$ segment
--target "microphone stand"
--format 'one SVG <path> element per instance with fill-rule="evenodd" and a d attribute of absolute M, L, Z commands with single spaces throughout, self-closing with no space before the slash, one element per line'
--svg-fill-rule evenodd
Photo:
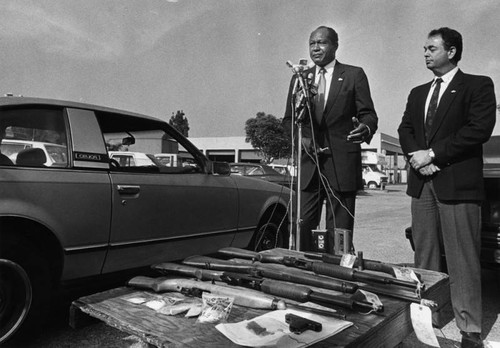
<path fill-rule="evenodd" d="M 293 73 L 296 75 L 296 79 L 292 94 L 292 100 L 293 104 L 292 113 L 292 125 L 297 124 L 297 133 L 298 145 L 296 161 L 297 165 L 297 182 L 296 219 L 295 223 L 296 225 L 295 250 L 300 251 L 301 243 L 300 245 L 301 227 L 301 192 L 300 185 L 302 169 L 301 161 L 302 155 L 302 124 L 305 120 L 306 110 L 309 110 L 309 115 L 311 111 L 311 104 L 308 82 L 307 84 L 302 75 L 302 69 L 299 69 L 287 62 L 287 65 L 292 68 Z M 293 217 L 290 217 L 291 223 L 293 225 Z M 291 246 L 294 243 L 290 243 Z"/>

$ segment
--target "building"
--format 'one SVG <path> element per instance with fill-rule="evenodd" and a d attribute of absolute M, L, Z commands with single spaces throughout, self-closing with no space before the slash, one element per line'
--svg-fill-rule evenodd
<path fill-rule="evenodd" d="M 388 174 L 390 178 L 389 182 L 400 182 L 406 178 L 405 166 L 405 162 L 398 138 L 382 133 L 376 133 L 369 144 L 362 143 L 362 151 L 363 161 L 369 163 L 374 153 L 377 158 L 377 166 Z M 262 158 L 259 153 L 253 148 L 251 144 L 245 141 L 245 136 L 239 137 L 206 137 L 194 138 L 190 137 L 189 140 L 194 144 L 209 158 L 213 160 L 230 162 L 260 162 Z M 288 164 L 286 159 L 280 159 L 273 162 L 280 164 Z"/>

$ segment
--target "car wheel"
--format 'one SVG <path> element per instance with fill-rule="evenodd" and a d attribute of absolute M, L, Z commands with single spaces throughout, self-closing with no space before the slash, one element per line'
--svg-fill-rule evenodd
<path fill-rule="evenodd" d="M 21 326 L 28 315 L 32 300 L 32 290 L 30 281 L 28 276 L 24 269 L 18 264 L 6 259 L 0 259 L 0 343 L 4 342 L 14 335 L 14 334 Z"/>
<path fill-rule="evenodd" d="M 286 230 L 286 226 L 287 222 L 281 217 L 276 216 L 276 217 L 266 220 L 258 227 L 252 243 L 252 249 L 255 251 L 260 251 L 267 250 L 275 248 L 288 248 L 288 236 Z"/>
<path fill-rule="evenodd" d="M 51 287 L 49 268 L 42 258 L 38 256 L 36 248 L 32 247 L 25 241 L 20 240 L 14 243 L 3 243 L 0 253 L 0 344 L 13 338 L 23 340 L 33 338 L 41 329 L 49 302 Z"/>
<path fill-rule="evenodd" d="M 368 186 L 369 189 L 374 189 L 378 188 L 378 186 L 374 181 L 370 181 L 367 186 Z"/>

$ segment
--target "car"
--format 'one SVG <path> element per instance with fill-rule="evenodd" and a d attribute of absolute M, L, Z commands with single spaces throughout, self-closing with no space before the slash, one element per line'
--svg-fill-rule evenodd
<path fill-rule="evenodd" d="M 482 224 L 481 233 L 481 264 L 483 268 L 500 270 L 500 136 L 492 136 L 489 141 L 483 145 L 483 159 L 484 163 L 483 170 L 483 177 L 485 189 L 485 198 L 482 203 L 481 210 L 481 220 Z M 406 238 L 408 239 L 413 250 L 414 250 L 411 227 L 406 227 L 405 232 Z M 445 260 L 444 251 L 443 258 Z"/>
<path fill-rule="evenodd" d="M 67 162 L 66 153 L 67 155 L 67 150 L 65 146 L 59 144 L 46 142 L 25 140 L 5 139 L 1 141 L 2 153 L 8 157 L 14 163 L 16 163 L 17 156 L 20 151 L 31 148 L 39 148 L 44 152 L 46 159 L 44 163 L 45 166 L 54 166 L 65 167 Z"/>
<path fill-rule="evenodd" d="M 117 161 L 119 166 L 124 167 L 128 167 L 133 166 L 137 167 L 146 166 L 157 166 L 155 157 L 141 152 L 119 151 L 108 151 L 109 158 Z"/>
<path fill-rule="evenodd" d="M 252 163 L 231 163 L 230 166 L 231 168 L 231 172 L 237 175 L 246 176 L 258 179 L 267 181 L 284 186 L 289 188 L 294 187 L 292 177 L 289 175 L 284 175 L 278 172 L 270 166 L 264 164 Z"/>
<path fill-rule="evenodd" d="M 194 159 L 189 153 L 183 152 L 177 153 L 159 153 L 153 155 L 158 162 L 166 166 L 173 167 L 180 166 L 178 167 L 186 166 L 190 166 L 195 165 Z"/>
<path fill-rule="evenodd" d="M 274 164 L 270 164 L 269 166 L 278 172 L 283 175 L 290 176 L 294 176 L 295 170 L 294 166 L 290 165 Z"/>
<path fill-rule="evenodd" d="M 373 164 L 362 164 L 362 176 L 364 185 L 371 189 L 378 189 L 376 188 L 384 189 L 388 182 L 388 176 L 379 170 L 377 166 Z"/>
<path fill-rule="evenodd" d="M 210 161 L 190 142 L 165 121 L 136 113 L 76 102 L 24 97 L 1 97 L 0 102 L 0 277 L 0 345 L 16 336 L 29 336 L 46 320 L 50 297 L 58 290 L 91 284 L 104 283 L 113 276 L 143 274 L 152 264 L 183 259 L 189 256 L 215 253 L 220 248 L 229 246 L 257 250 L 288 246 L 290 231 L 287 223 L 291 190 L 264 181 L 231 174 L 228 163 Z M 113 159 L 118 155 L 164 153 L 167 140 L 170 151 L 174 143 L 176 152 L 190 154 L 191 165 L 169 167 L 162 165 L 129 165 L 130 162 Z M 16 152 L 14 161 L 9 158 L 13 152 L 4 145 L 16 141 L 23 143 L 33 142 L 56 144 L 63 160 L 47 166 L 47 152 L 37 147 L 26 147 Z"/>

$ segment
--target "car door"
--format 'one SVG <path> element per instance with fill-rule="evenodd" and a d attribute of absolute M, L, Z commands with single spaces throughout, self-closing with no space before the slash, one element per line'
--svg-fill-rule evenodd
<path fill-rule="evenodd" d="M 156 262 L 180 259 L 190 255 L 214 252 L 221 247 L 230 245 L 238 226 L 238 192 L 233 180 L 228 176 L 221 176 L 205 173 L 205 163 L 196 158 L 200 155 L 192 152 L 195 163 L 182 165 L 179 160 L 179 167 L 153 166 L 142 166 L 119 168 L 111 171 L 113 203 L 110 248 L 104 271 L 107 272 L 141 266 L 148 266 Z M 150 153 L 163 152 L 163 149 L 150 149 L 165 138 L 165 132 L 159 129 L 150 129 L 136 120 L 137 124 L 132 122 L 126 132 L 135 138 L 135 143 L 127 146 L 127 151 Z M 117 134 L 105 134 L 105 138 L 116 139 Z M 188 151 L 176 142 L 178 147 L 176 151 Z"/>

